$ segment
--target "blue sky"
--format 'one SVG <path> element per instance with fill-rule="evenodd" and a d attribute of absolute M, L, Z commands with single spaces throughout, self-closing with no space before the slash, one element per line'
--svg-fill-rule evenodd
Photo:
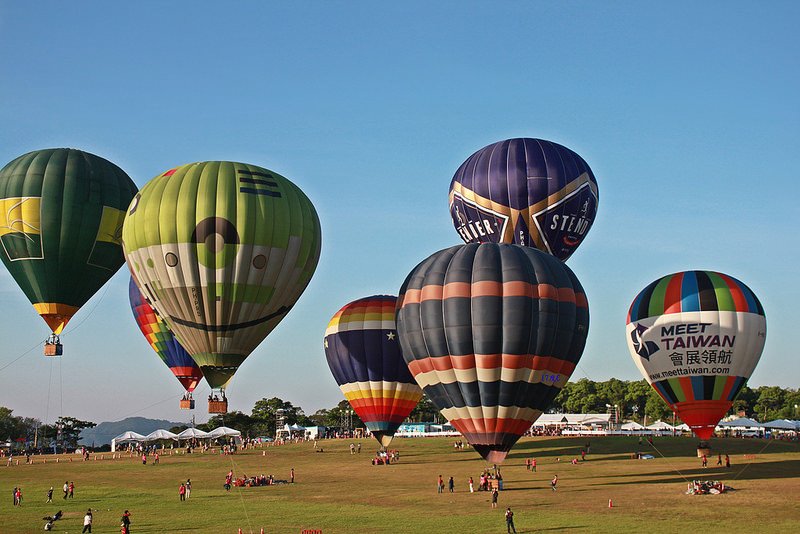
<path fill-rule="evenodd" d="M 138 185 L 181 163 L 218 159 L 248 162 L 275 170 L 300 185 L 318 209 L 323 229 L 323 250 L 317 273 L 294 309 L 248 359 L 228 388 L 232 409 L 247 411 L 262 397 L 280 396 L 311 413 L 342 399 L 325 362 L 322 339 L 329 318 L 346 302 L 375 293 L 395 294 L 407 273 L 429 254 L 459 242 L 447 209 L 448 184 L 459 164 L 478 148 L 509 137 L 539 137 L 566 145 L 585 157 L 598 179 L 600 199 L 597 221 L 569 264 L 584 285 L 590 302 L 591 326 L 586 350 L 573 379 L 640 378 L 624 342 L 625 313 L 633 297 L 651 280 L 682 269 L 720 270 L 747 283 L 761 299 L 769 321 L 766 348 L 749 384 L 798 387 L 800 375 L 795 344 L 800 210 L 792 193 L 796 176 L 790 165 L 800 145 L 800 63 L 795 38 L 800 6 L 793 2 L 705 2 L 303 2 L 25 2 L 0 1 L 0 166 L 30 150 L 67 146 L 90 151 L 121 165 Z M 0 404 L 22 415 L 51 420 L 63 414 L 99 422 L 137 415 L 187 421 L 189 415 L 176 407 L 181 387 L 146 344 L 133 321 L 127 302 L 127 274 L 122 269 L 78 314 L 64 334 L 65 356 L 60 360 L 45 359 L 38 345 L 48 330 L 4 268 L 0 273 L 0 382 Z M 204 406 L 195 411 L 198 422 L 207 419 Z"/>

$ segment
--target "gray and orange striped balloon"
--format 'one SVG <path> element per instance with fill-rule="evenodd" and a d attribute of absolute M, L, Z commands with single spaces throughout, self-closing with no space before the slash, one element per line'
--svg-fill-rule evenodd
<path fill-rule="evenodd" d="M 404 356 L 415 379 L 430 399 L 450 422 L 488 462 L 499 463 L 566 384 L 583 352 L 589 325 L 588 303 L 582 286 L 572 271 L 555 257 L 532 248 L 509 244 L 484 243 L 455 246 L 435 253 L 415 267 L 406 279 L 400 291 L 397 310 L 397 327 Z"/>

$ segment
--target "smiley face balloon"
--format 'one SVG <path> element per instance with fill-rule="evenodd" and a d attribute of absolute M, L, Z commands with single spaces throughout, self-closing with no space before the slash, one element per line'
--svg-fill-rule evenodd
<path fill-rule="evenodd" d="M 123 229 L 123 248 L 133 276 L 156 310 L 197 363 L 212 388 L 224 388 L 245 359 L 285 316 L 308 285 L 318 263 L 321 247 L 320 222 L 312 203 L 300 189 L 286 178 L 267 169 L 248 164 L 222 161 L 210 161 L 184 165 L 167 171 L 148 182 L 129 205 Z"/>

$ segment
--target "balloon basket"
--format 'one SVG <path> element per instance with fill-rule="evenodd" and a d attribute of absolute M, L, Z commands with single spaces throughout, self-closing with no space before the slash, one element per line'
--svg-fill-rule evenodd
<path fill-rule="evenodd" d="M 192 399 L 184 399 L 180 400 L 180 409 L 189 410 L 194 409 L 195 407 L 195 401 Z"/>
<path fill-rule="evenodd" d="M 208 403 L 208 413 L 213 414 L 223 414 L 227 413 L 228 405 L 227 400 L 209 400 Z"/>
<path fill-rule="evenodd" d="M 60 356 L 63 354 L 63 345 L 60 343 L 55 343 L 47 342 L 44 346 L 44 355 L 49 357 Z"/>

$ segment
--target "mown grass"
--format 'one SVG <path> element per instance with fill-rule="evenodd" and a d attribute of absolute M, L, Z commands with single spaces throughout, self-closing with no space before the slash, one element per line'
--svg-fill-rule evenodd
<path fill-rule="evenodd" d="M 629 437 L 591 438 L 591 452 L 584 463 L 570 464 L 588 438 L 538 438 L 521 440 L 501 467 L 506 482 L 496 510 L 492 510 L 487 492 L 468 493 L 467 477 L 477 478 L 486 465 L 472 450 L 454 450 L 450 438 L 396 439 L 393 445 L 402 451 L 399 465 L 371 466 L 370 460 L 374 442 L 363 440 L 362 454 L 350 455 L 347 441 L 319 441 L 325 452 L 315 453 L 311 442 L 244 451 L 230 457 L 217 454 L 162 455 L 160 465 L 142 465 L 137 457 L 85 461 L 36 457 L 32 465 L 0 466 L 0 533 L 41 532 L 44 524 L 42 517 L 63 509 L 65 517 L 55 525 L 55 532 L 80 533 L 86 508 L 95 510 L 94 533 L 119 532 L 119 519 L 124 508 L 131 510 L 133 533 L 233 533 L 242 532 L 298 533 L 303 529 L 320 529 L 324 533 L 505 532 L 504 507 L 513 507 L 517 531 L 619 532 L 623 530 L 674 532 L 709 530 L 720 532 L 750 532 L 767 529 L 800 531 L 800 445 L 793 443 L 720 438 L 712 442 L 715 451 L 731 454 L 732 469 L 718 468 L 714 456 L 705 470 L 694 456 L 696 441 L 686 438 L 656 438 L 655 450 Z M 287 479 L 292 466 L 296 472 L 296 484 L 226 490 L 223 486 L 225 474 L 232 468 L 236 475 L 272 474 L 277 479 Z M 719 479 L 736 488 L 734 493 L 716 496 L 685 496 L 687 479 Z M 436 477 L 455 477 L 455 493 L 436 494 Z M 178 485 L 189 477 L 193 483 L 190 500 L 179 502 Z M 75 498 L 63 501 L 61 489 L 65 480 L 75 481 Z M 11 489 L 18 484 L 23 488 L 23 506 L 12 507 Z M 633 460 L 629 455 L 636 450 L 656 454 L 655 460 Z M 523 464 L 527 457 L 537 457 L 538 473 L 528 472 Z M 555 473 L 559 476 L 558 492 L 551 491 L 549 481 Z M 46 491 L 54 486 L 54 503 L 45 505 Z"/>

